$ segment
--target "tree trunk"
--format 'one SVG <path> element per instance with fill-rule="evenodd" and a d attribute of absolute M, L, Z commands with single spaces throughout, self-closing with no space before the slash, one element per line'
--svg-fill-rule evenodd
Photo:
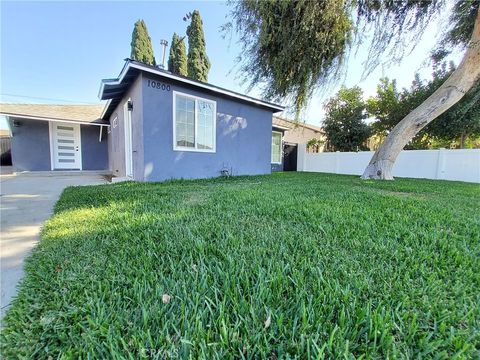
<path fill-rule="evenodd" d="M 406 144 L 423 128 L 432 121 L 459 101 L 473 86 L 476 82 L 480 80 L 480 8 L 475 21 L 473 33 L 466 52 L 462 61 L 459 66 L 445 82 L 432 95 L 397 124 L 377 150 L 370 161 L 362 176 L 362 179 L 372 179 L 393 180 L 392 171 L 393 166 L 397 157 Z"/>
<path fill-rule="evenodd" d="M 464 149 L 465 147 L 465 141 L 468 136 L 469 135 L 466 135 L 464 131 L 462 131 L 461 136 L 460 145 L 460 149 Z"/>

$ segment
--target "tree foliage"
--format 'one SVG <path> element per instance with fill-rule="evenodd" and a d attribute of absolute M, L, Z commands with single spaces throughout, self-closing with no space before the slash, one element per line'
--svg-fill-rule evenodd
<path fill-rule="evenodd" d="M 151 41 L 146 25 L 144 21 L 140 19 L 135 23 L 134 28 L 132 35 L 131 48 L 131 53 L 130 57 L 131 59 L 151 65 L 156 65 Z"/>
<path fill-rule="evenodd" d="M 209 70 L 211 65 L 206 52 L 206 45 L 203 27 L 203 23 L 198 10 L 196 10 L 190 15 L 191 18 L 191 22 L 187 29 L 188 43 L 188 61 L 187 59 L 188 76 L 193 79 L 207 83 Z"/>
<path fill-rule="evenodd" d="M 169 56 L 168 63 L 168 70 L 173 73 L 184 76 L 188 76 L 187 65 L 187 54 L 184 39 L 180 37 L 177 33 L 174 33 L 172 39 Z"/>
<path fill-rule="evenodd" d="M 367 116 L 363 99 L 363 92 L 361 88 L 357 86 L 352 88 L 341 88 L 338 93 L 325 104 L 326 116 L 323 127 L 327 140 L 329 149 L 336 151 L 353 151 L 366 150 L 365 142 L 371 134 L 370 127 L 363 121 Z"/>
<path fill-rule="evenodd" d="M 385 77 L 380 79 L 380 83 L 377 87 L 377 93 L 374 97 L 370 97 L 366 102 L 366 108 L 370 116 L 375 118 L 376 121 L 372 123 L 372 131 L 377 135 L 384 136 L 402 119 L 398 113 L 400 106 L 400 93 L 397 88 L 396 81 Z"/>
<path fill-rule="evenodd" d="M 240 58 L 243 64 L 241 68 L 252 86 L 259 84 L 264 86 L 267 97 L 273 99 L 285 98 L 293 101 L 297 114 L 307 103 L 309 97 L 316 88 L 325 86 L 341 76 L 344 63 L 351 49 L 367 40 L 361 35 L 372 26 L 374 31 L 370 43 L 370 52 L 366 66 L 367 71 L 374 70 L 382 56 L 395 62 L 402 58 L 405 49 L 415 43 L 412 34 L 418 39 L 420 34 L 442 5 L 443 1 L 343 0 L 333 0 L 313 1 L 308 0 L 288 1 L 273 1 L 245 0 L 237 2 L 231 2 L 233 22 L 228 25 L 234 26 L 241 35 L 240 39 L 243 49 Z"/>
<path fill-rule="evenodd" d="M 475 19 L 477 15 L 477 12 L 480 6 L 480 0 L 461 0 L 457 1 L 450 16 L 450 29 L 445 34 L 443 41 L 440 42 L 440 47 L 443 48 L 447 45 L 461 48 L 467 46 L 473 31 Z"/>

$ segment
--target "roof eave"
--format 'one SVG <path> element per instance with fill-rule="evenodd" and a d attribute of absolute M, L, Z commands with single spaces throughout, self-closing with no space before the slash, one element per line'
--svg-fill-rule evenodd
<path fill-rule="evenodd" d="M 285 107 L 280 105 L 271 103 L 256 99 L 214 86 L 206 83 L 202 83 L 197 81 L 182 77 L 163 71 L 155 69 L 149 66 L 138 63 L 133 63 L 131 60 L 127 59 L 125 64 L 117 79 L 102 79 L 98 96 L 102 100 L 107 100 L 104 96 L 106 85 L 120 85 L 122 82 L 129 69 L 132 68 L 151 73 L 167 78 L 209 90 L 213 92 L 220 93 L 230 97 L 235 98 L 264 107 L 275 113 L 284 111 Z M 102 114 L 102 119 L 108 108 L 111 99 L 110 98 Z"/>
<path fill-rule="evenodd" d="M 2 115 L 13 118 L 25 119 L 34 120 L 56 122 L 54 121 L 73 123 L 86 125 L 107 126 L 111 126 L 107 123 L 99 122 L 95 120 L 93 121 L 86 121 L 76 120 L 61 118 L 48 117 L 36 116 L 8 112 L 4 112 L 0 111 L 0 115 Z"/>

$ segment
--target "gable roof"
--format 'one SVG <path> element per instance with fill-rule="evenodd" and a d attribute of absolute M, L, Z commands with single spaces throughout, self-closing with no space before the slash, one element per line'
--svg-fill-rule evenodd
<path fill-rule="evenodd" d="M 101 112 L 102 114 L 103 105 L 73 105 L 51 104 L 26 104 L 4 103 L 0 103 L 0 114 L 1 114 L 13 117 L 28 118 L 36 120 L 55 120 L 98 125 L 109 125 L 108 121 L 105 121 L 100 118 Z"/>
<path fill-rule="evenodd" d="M 315 132 L 321 133 L 323 134 L 324 132 L 322 128 L 317 126 L 306 123 L 301 121 L 297 122 L 285 119 L 280 117 L 274 116 L 273 115 L 272 124 L 280 126 L 283 126 L 292 129 L 300 127 L 306 128 L 311 130 Z"/>
<path fill-rule="evenodd" d="M 141 71 L 152 74 L 184 84 L 186 84 L 211 93 L 217 94 L 236 99 L 270 110 L 274 113 L 283 111 L 284 107 L 280 105 L 258 99 L 232 91 L 207 83 L 194 80 L 183 76 L 177 75 L 165 70 L 130 59 L 126 59 L 123 69 L 116 79 L 102 79 L 98 97 L 102 100 L 109 100 L 102 114 L 102 119 L 108 119 L 112 112 L 120 102 L 125 93 Z"/>

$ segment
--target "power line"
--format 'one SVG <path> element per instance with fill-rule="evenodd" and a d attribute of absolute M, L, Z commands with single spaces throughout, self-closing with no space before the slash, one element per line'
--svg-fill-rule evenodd
<path fill-rule="evenodd" d="M 58 101 L 65 102 L 80 104 L 88 104 L 97 105 L 100 103 L 86 102 L 81 102 L 72 100 L 60 99 L 50 98 L 38 97 L 22 95 L 6 93 L 0 93 L 0 96 L 8 96 L 15 97 L 26 98 L 42 100 Z"/>

